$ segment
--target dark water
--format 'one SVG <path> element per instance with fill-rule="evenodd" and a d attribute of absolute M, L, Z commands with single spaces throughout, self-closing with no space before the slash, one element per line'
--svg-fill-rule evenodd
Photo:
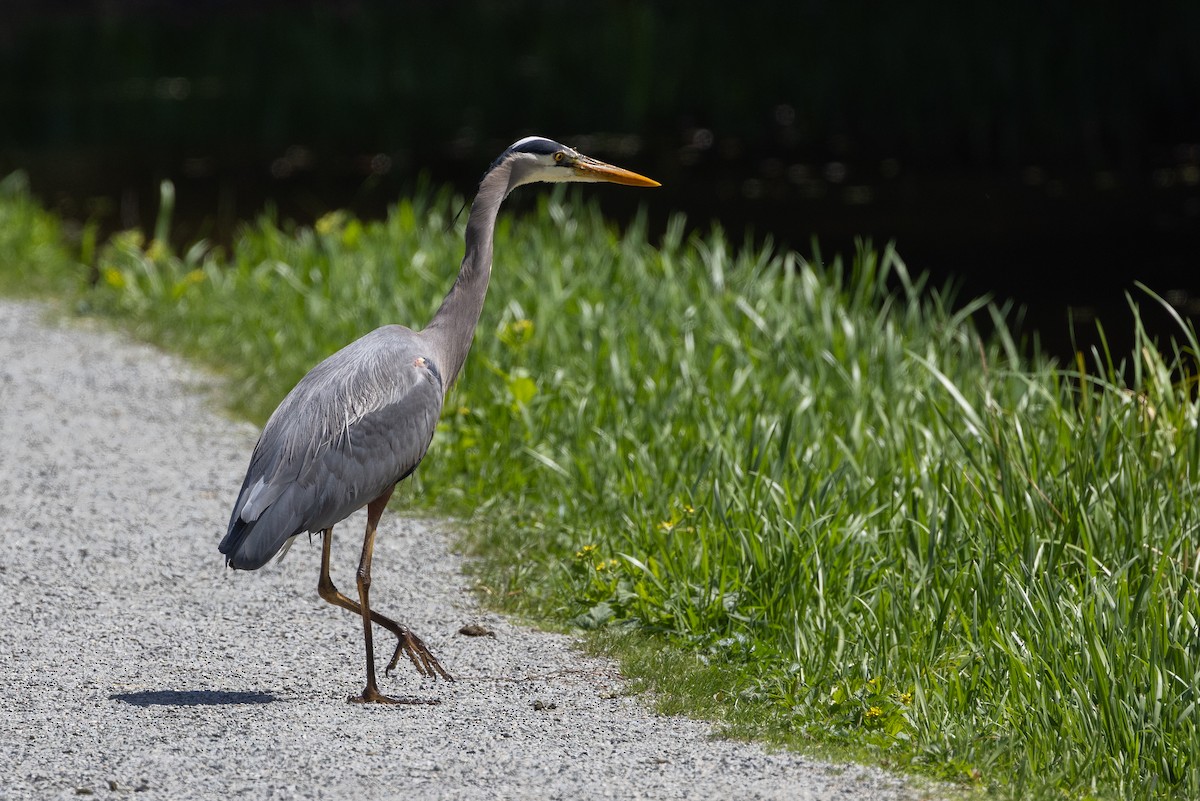
<path fill-rule="evenodd" d="M 960 285 L 960 297 L 986 293 L 1028 306 L 1026 327 L 1063 358 L 1094 341 L 1094 319 L 1101 318 L 1119 349 L 1129 325 L 1124 294 L 1142 280 L 1193 320 L 1200 309 L 1200 3 L 1149 2 L 1121 11 L 1084 4 L 915 2 L 865 10 L 834 2 L 759 3 L 736 10 L 722 3 L 391 2 L 139 2 L 122 4 L 59 1 L 10 5 L 0 22 L 0 172 L 24 169 L 42 200 L 74 220 L 97 220 L 105 230 L 153 225 L 161 178 L 176 184 L 175 239 L 227 241 L 239 223 L 272 206 L 281 218 L 306 222 L 341 206 L 374 217 L 421 176 L 467 191 L 502 147 L 527 132 L 549 135 L 663 181 L 654 194 L 597 188 L 592 191 L 615 220 L 627 219 L 643 203 L 654 231 L 677 209 L 701 230 L 716 219 L 733 238 L 770 239 L 811 256 L 815 239 L 825 255 L 852 252 L 857 237 L 894 242 L 911 268 Z M 1166 336 L 1166 314 L 1147 313 Z"/>
<path fill-rule="evenodd" d="M 935 285 L 954 284 L 960 299 L 985 294 L 1023 306 L 1021 332 L 1027 339 L 1036 333 L 1042 346 L 1062 360 L 1099 343 L 1094 321 L 1101 320 L 1116 351 L 1127 351 L 1132 323 L 1126 293 L 1140 300 L 1146 320 L 1167 338 L 1176 327 L 1134 283 L 1142 282 L 1166 298 L 1182 316 L 1200 324 L 1200 218 L 1195 187 L 1184 181 L 1162 186 L 1150 176 L 1135 186 L 1107 186 L 1105 177 L 1064 181 L 1037 176 L 903 175 L 854 181 L 855 165 L 845 164 L 847 177 L 812 187 L 764 182 L 764 188 L 738 186 L 736 167 L 724 168 L 732 177 L 717 177 L 680 170 L 653 194 L 596 186 L 589 191 L 615 221 L 625 221 L 642 209 L 653 233 L 663 231 L 671 214 L 682 210 L 695 230 L 704 231 L 716 222 L 733 238 L 792 247 L 809 258 L 852 255 L 860 238 L 880 247 L 892 241 L 912 271 L 929 271 Z M 333 208 L 349 208 L 368 218 L 382 217 L 396 198 L 412 189 L 416 176 L 406 173 L 368 178 L 355 174 L 303 174 L 271 179 L 268 164 L 236 176 L 173 176 L 178 196 L 172 236 L 180 246 L 203 238 L 226 244 L 240 225 L 270 207 L 280 219 L 309 223 Z M 33 182 L 47 202 L 72 219 L 98 218 L 109 231 L 133 226 L 152 230 L 158 210 L 158 185 L 153 177 L 130 182 L 127 173 L 85 191 L 37 181 Z M 432 183 L 452 182 L 466 195 L 474 188 L 475 166 L 433 163 L 423 173 Z M 640 162 L 656 160 L 644 152 L 624 162 L 658 178 L 662 174 Z M 509 201 L 514 212 L 530 206 L 534 191 L 526 190 Z M 813 165 L 812 171 L 828 171 L 828 165 Z M 105 186 L 124 186 L 116 194 Z"/>

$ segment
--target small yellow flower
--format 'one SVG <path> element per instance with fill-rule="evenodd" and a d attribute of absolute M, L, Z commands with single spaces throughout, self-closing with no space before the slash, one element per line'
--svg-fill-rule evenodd
<path fill-rule="evenodd" d="M 149 244 L 145 252 L 147 257 L 152 261 L 161 261 L 170 255 L 170 251 L 167 244 L 157 239 L 153 239 Z"/>
<path fill-rule="evenodd" d="M 911 704 L 913 696 L 911 692 L 905 692 L 901 693 L 899 699 L 902 704 L 907 705 Z"/>
<path fill-rule="evenodd" d="M 104 270 L 104 278 L 106 283 L 110 286 L 116 289 L 123 289 L 126 283 L 122 272 L 115 268 L 109 267 Z"/>
<path fill-rule="evenodd" d="M 314 228 L 319 235 L 327 235 L 335 232 L 341 229 L 346 217 L 345 211 L 336 210 L 327 213 L 318 219 L 314 224 Z"/>
<path fill-rule="evenodd" d="M 534 324 L 531 320 L 523 318 L 503 324 L 498 336 L 505 345 L 515 348 L 526 344 L 533 338 Z"/>
<path fill-rule="evenodd" d="M 593 544 L 584 545 L 583 547 L 575 553 L 575 559 L 584 559 L 588 557 L 597 550 L 597 546 Z"/>
<path fill-rule="evenodd" d="M 113 235 L 112 240 L 113 244 L 120 249 L 129 250 L 140 250 L 144 242 L 144 236 L 140 230 L 134 229 L 129 229 Z"/>
<path fill-rule="evenodd" d="M 873 721 L 879 719 L 883 714 L 883 710 L 877 706 L 872 706 L 866 710 L 866 717 L 868 721 Z"/>
<path fill-rule="evenodd" d="M 665 520 L 660 522 L 657 526 L 658 530 L 669 533 L 674 529 L 676 524 L 673 520 Z"/>
<path fill-rule="evenodd" d="M 685 514 L 690 515 L 695 514 L 695 509 L 690 505 L 684 505 L 682 509 Z"/>

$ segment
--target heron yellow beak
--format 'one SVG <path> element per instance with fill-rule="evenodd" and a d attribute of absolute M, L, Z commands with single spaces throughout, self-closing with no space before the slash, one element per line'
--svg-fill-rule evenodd
<path fill-rule="evenodd" d="M 631 186 L 648 187 L 655 187 L 662 186 L 659 182 L 636 173 L 586 156 L 579 156 L 572 166 L 576 174 L 580 179 L 594 181 L 608 182 Z"/>

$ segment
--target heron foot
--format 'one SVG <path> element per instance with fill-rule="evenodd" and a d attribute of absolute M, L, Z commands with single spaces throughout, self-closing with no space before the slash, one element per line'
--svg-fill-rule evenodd
<path fill-rule="evenodd" d="M 440 704 L 440 699 L 431 699 L 419 698 L 411 696 L 399 697 L 386 696 L 378 692 L 376 688 L 368 686 L 360 696 L 351 695 L 346 698 L 349 703 L 375 703 L 397 705 L 435 705 Z"/>
<path fill-rule="evenodd" d="M 454 678 L 444 669 L 420 638 L 405 626 L 400 626 L 400 632 L 397 632 L 398 640 L 394 653 L 385 670 L 385 675 L 390 677 L 402 654 L 406 655 L 419 673 L 423 676 L 435 679 L 439 676 L 448 681 L 454 682 Z"/>

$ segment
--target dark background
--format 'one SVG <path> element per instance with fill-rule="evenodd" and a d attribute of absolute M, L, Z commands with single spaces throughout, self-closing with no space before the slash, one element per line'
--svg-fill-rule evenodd
<path fill-rule="evenodd" d="M 701 230 L 715 220 L 736 237 L 767 238 L 811 254 L 816 240 L 823 255 L 852 252 L 855 236 L 895 242 L 911 269 L 960 284 L 960 297 L 987 292 L 1028 306 L 1027 332 L 1037 328 L 1052 352 L 1070 354 L 1067 321 L 1073 317 L 1081 341 L 1090 342 L 1097 314 L 1118 342 L 1129 327 L 1123 294 L 1141 279 L 1193 320 L 1200 311 L 1200 2 L 995 2 L 859 4 L 837 0 L 759 3 L 677 2 L 359 2 L 12 0 L 0 3 L 0 174 L 24 169 L 42 202 L 76 221 L 97 220 L 105 230 L 154 224 L 160 179 L 170 177 L 178 188 L 174 238 L 227 241 L 237 225 L 271 205 L 281 217 L 305 223 L 338 206 L 376 217 L 420 176 L 470 192 L 483 169 L 510 142 L 527 133 L 545 134 L 663 181 L 656 193 L 597 192 L 606 211 L 620 221 L 645 204 L 654 230 L 679 209 Z"/>

